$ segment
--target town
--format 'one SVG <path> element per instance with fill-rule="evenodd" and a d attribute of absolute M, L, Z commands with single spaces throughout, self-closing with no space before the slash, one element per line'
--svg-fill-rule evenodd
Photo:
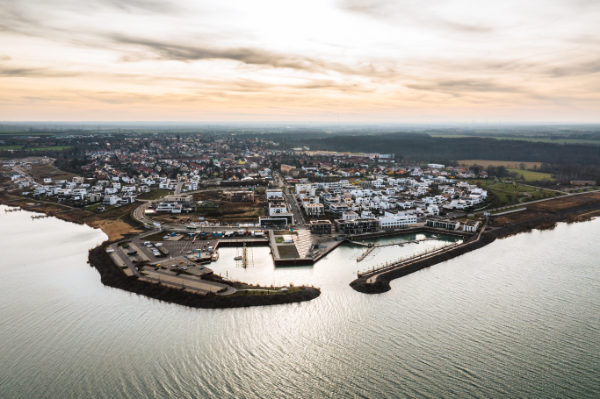
<path fill-rule="evenodd" d="M 75 158 L 43 156 L 12 157 L 2 160 L 2 192 L 21 204 L 60 207 L 62 215 L 82 223 L 91 223 L 108 232 L 110 241 L 102 249 L 112 265 L 128 278 L 203 295 L 234 296 L 257 292 L 286 294 L 298 287 L 258 288 L 229 282 L 209 267 L 219 259 L 219 248 L 236 246 L 240 250 L 231 262 L 244 268 L 252 267 L 252 247 L 268 245 L 275 267 L 313 265 L 343 243 L 366 247 L 356 261 L 357 265 L 371 254 L 377 245 L 364 241 L 382 237 L 399 237 L 404 239 L 386 245 L 417 245 L 424 240 L 445 240 L 442 247 L 427 256 L 441 255 L 437 252 L 459 251 L 462 245 L 477 245 L 486 228 L 490 210 L 497 216 L 525 210 L 522 203 L 534 203 L 570 193 L 559 190 L 506 182 L 487 174 L 495 169 L 467 165 L 401 161 L 392 153 L 365 153 L 313 150 L 306 146 L 293 147 L 261 135 L 158 135 L 154 134 L 108 135 L 57 136 L 45 144 L 75 149 L 78 154 Z M 414 259 L 395 260 L 357 272 L 357 277 L 367 282 L 382 273 L 421 260 L 428 250 L 422 249 Z M 507 186 L 519 194 L 508 197 L 513 203 L 499 203 L 501 190 L 489 195 L 487 188 L 493 188 Z M 106 227 L 120 222 L 119 228 Z"/>
<path fill-rule="evenodd" d="M 349 221 L 368 220 L 374 229 L 390 229 L 415 224 L 424 218 L 472 208 L 486 201 L 487 191 L 463 180 L 476 177 L 486 178 L 485 170 L 476 175 L 466 167 L 446 167 L 440 164 L 406 165 L 395 162 L 393 154 L 364 154 L 311 151 L 307 148 L 278 149 L 279 143 L 265 139 L 232 137 L 208 142 L 193 137 L 179 138 L 149 136 L 116 138 L 91 141 L 79 168 L 81 174 L 58 178 L 28 172 L 37 166 L 47 166 L 55 162 L 47 157 L 3 160 L 3 173 L 9 175 L 12 190 L 21 190 L 21 195 L 37 199 L 44 199 L 101 212 L 111 207 L 117 207 L 173 191 L 175 196 L 165 197 L 155 208 L 157 213 L 194 214 L 200 202 L 179 194 L 199 192 L 208 187 L 224 187 L 230 202 L 265 204 L 256 217 L 241 221 L 266 226 L 302 224 L 327 216 L 341 232 L 351 228 Z M 208 218 L 211 223 L 219 223 L 218 218 Z"/>

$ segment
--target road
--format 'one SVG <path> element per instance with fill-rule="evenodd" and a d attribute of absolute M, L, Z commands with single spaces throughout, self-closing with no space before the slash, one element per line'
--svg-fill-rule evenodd
<path fill-rule="evenodd" d="M 184 183 L 182 182 L 178 182 L 175 189 L 174 194 L 176 195 L 180 195 L 181 193 L 182 188 Z"/>
<path fill-rule="evenodd" d="M 302 211 L 294 195 L 290 193 L 282 176 L 277 171 L 273 175 L 276 185 L 282 189 L 288 210 L 293 213 L 295 221 L 296 227 L 304 227 L 306 224 Z M 132 217 L 149 229 L 155 229 L 154 222 L 152 219 L 146 216 L 145 211 L 151 205 L 152 201 L 148 200 L 137 200 L 142 202 L 132 213 Z M 224 225 L 222 226 L 200 226 L 196 228 L 202 231 L 219 232 L 241 228 L 237 225 Z M 178 232 L 189 232 L 185 225 L 177 224 L 162 224 L 160 228 Z M 199 192 L 212 191 L 217 191 L 226 190 L 226 188 L 213 188 L 187 192 L 185 194 L 191 194 Z M 183 183 L 178 183 L 175 191 L 176 193 L 180 190 Z"/>
<path fill-rule="evenodd" d="M 274 172 L 273 177 L 278 187 L 282 189 L 287 206 L 288 210 L 293 213 L 296 227 L 304 227 L 306 224 L 303 213 L 299 206 L 294 194 L 289 192 L 289 188 L 285 185 L 285 181 L 279 172 Z"/>

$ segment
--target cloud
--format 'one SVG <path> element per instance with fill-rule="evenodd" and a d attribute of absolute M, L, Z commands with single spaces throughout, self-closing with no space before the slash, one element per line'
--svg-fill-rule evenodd
<path fill-rule="evenodd" d="M 392 61 L 379 62 L 379 68 L 370 62 L 363 62 L 355 66 L 350 66 L 340 63 L 326 61 L 318 58 L 294 54 L 286 54 L 259 48 L 243 47 L 224 48 L 196 46 L 180 44 L 183 40 L 162 41 L 153 39 L 129 36 L 118 34 L 113 34 L 109 36 L 113 44 L 133 46 L 151 53 L 153 57 L 148 57 L 147 52 L 127 53 L 121 60 L 126 61 L 136 61 L 151 58 L 162 60 L 173 60 L 185 62 L 203 60 L 227 60 L 236 61 L 247 65 L 251 65 L 275 68 L 286 68 L 311 72 L 328 72 L 333 71 L 341 74 L 389 78 L 397 74 Z"/>
<path fill-rule="evenodd" d="M 488 26 L 462 22 L 452 20 L 442 17 L 426 8 L 441 3 L 441 0 L 430 0 L 425 3 L 413 0 L 396 1 L 382 0 L 341 0 L 339 3 L 341 9 L 350 12 L 363 15 L 392 23 L 396 23 L 400 21 L 417 25 L 425 25 L 443 30 L 466 34 L 473 33 L 479 34 L 493 32 L 492 28 Z"/>
<path fill-rule="evenodd" d="M 129 12 L 136 12 L 161 13 L 175 13 L 181 10 L 166 1 L 148 0 L 103 0 L 99 2 L 112 7 Z M 84 3 L 87 8 L 88 4 Z M 76 2 L 81 4 L 79 0 Z"/>
<path fill-rule="evenodd" d="M 447 93 L 455 95 L 461 95 L 462 93 L 485 92 L 492 92 L 513 93 L 522 92 L 522 89 L 514 86 L 506 85 L 501 84 L 485 80 L 467 79 L 462 79 L 458 80 L 439 80 L 432 83 L 414 84 L 407 84 L 406 87 L 417 90 L 433 91 Z"/>
<path fill-rule="evenodd" d="M 11 77 L 68 77 L 79 76 L 80 74 L 76 72 L 59 71 L 49 68 L 21 67 L 0 67 L 0 76 Z"/>
<path fill-rule="evenodd" d="M 250 65 L 261 65 L 282 68 L 287 68 L 307 70 L 314 70 L 320 68 L 319 61 L 308 57 L 287 55 L 255 48 L 217 48 L 193 46 L 184 45 L 177 42 L 168 42 L 116 34 L 109 37 L 116 43 L 136 46 L 152 52 L 160 59 L 184 61 L 190 61 L 210 59 L 221 59 L 238 61 Z"/>
<path fill-rule="evenodd" d="M 600 72 L 600 59 L 597 59 L 569 65 L 561 66 L 548 69 L 547 72 L 550 76 L 558 78 L 565 77 L 592 74 Z"/>

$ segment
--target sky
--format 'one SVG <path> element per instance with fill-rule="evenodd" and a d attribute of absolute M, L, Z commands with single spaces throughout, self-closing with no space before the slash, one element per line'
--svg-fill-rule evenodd
<path fill-rule="evenodd" d="M 476 0 L 363 0 L 254 0 L 250 1 L 116 0 L 0 0 L 0 121 L 268 121 L 360 123 L 407 123 L 600 122 L 600 0 Z"/>

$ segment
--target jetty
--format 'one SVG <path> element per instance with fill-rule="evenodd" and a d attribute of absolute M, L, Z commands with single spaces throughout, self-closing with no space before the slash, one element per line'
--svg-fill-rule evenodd
<path fill-rule="evenodd" d="M 367 248 L 362 254 L 357 257 L 356 261 L 359 262 L 360 262 L 366 258 L 376 247 L 375 245 L 367 247 Z"/>

